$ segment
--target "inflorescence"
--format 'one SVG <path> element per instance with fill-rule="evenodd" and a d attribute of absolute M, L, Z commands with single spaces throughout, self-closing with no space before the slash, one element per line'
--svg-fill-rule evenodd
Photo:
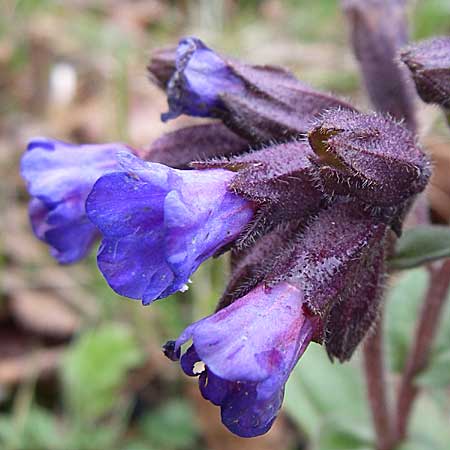
<path fill-rule="evenodd" d="M 416 195 L 423 191 L 430 177 L 430 163 L 409 129 L 386 115 L 362 113 L 345 101 L 307 86 L 284 68 L 249 65 L 220 56 L 195 37 L 182 39 L 177 49 L 158 50 L 149 66 L 152 81 L 167 91 L 169 110 L 161 116 L 165 122 L 182 114 L 217 119 L 211 123 L 188 127 L 166 134 L 145 150 L 135 150 L 123 144 L 74 145 L 43 138 L 32 139 L 22 160 L 22 172 L 31 195 L 30 216 L 35 235 L 49 245 L 52 255 L 61 263 L 73 263 L 85 257 L 95 242 L 101 239 L 97 257 L 99 270 L 116 293 L 142 301 L 144 305 L 186 289 L 192 275 L 205 260 L 230 250 L 234 262 L 231 277 L 215 313 L 187 327 L 177 339 L 164 344 L 165 355 L 180 363 L 185 374 L 198 378 L 201 394 L 221 409 L 223 423 L 237 435 L 249 437 L 268 432 L 282 404 L 285 382 L 310 342 L 322 343 L 331 359 L 348 360 L 376 320 L 382 296 L 386 257 L 392 238 L 401 233 L 403 219 Z M 431 78 L 424 75 L 419 51 L 411 50 L 402 55 L 420 83 Z M 190 340 L 192 345 L 183 350 L 181 346 Z"/>

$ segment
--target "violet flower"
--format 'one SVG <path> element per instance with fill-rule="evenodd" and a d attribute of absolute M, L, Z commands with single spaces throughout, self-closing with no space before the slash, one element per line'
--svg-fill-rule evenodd
<path fill-rule="evenodd" d="M 117 169 L 116 155 L 118 151 L 131 153 L 131 149 L 121 143 L 114 143 L 98 145 L 75 145 L 46 138 L 34 138 L 29 144 L 21 162 L 21 173 L 27 184 L 29 192 L 32 197 L 29 208 L 31 225 L 36 236 L 49 245 L 51 255 L 61 263 L 72 263 L 86 257 L 99 235 L 95 225 L 90 222 L 85 211 L 85 200 L 96 180 L 104 174 Z"/>
<path fill-rule="evenodd" d="M 221 169 L 198 171 L 186 171 L 174 169 L 160 164 L 145 162 L 129 154 L 123 154 L 121 170 L 101 177 L 94 186 L 86 204 L 88 216 L 104 236 L 98 255 L 98 265 L 109 284 L 117 293 L 131 298 L 140 299 L 146 304 L 187 288 L 188 279 L 201 263 L 235 240 L 253 217 L 254 208 L 252 203 L 230 192 L 227 187 L 234 176 L 233 172 Z"/>
<path fill-rule="evenodd" d="M 301 82 L 290 72 L 280 67 L 248 65 L 222 57 L 209 48 L 197 38 L 189 37 L 181 40 L 173 64 L 177 68 L 167 84 L 167 60 L 161 66 L 160 57 L 161 51 L 157 52 L 148 67 L 151 79 L 160 87 L 167 85 L 169 112 L 161 116 L 163 120 L 173 119 L 182 114 L 203 117 L 219 118 L 234 132 L 255 144 L 272 141 L 276 139 L 285 141 L 306 132 L 312 118 L 328 108 L 335 107 L 346 109 L 355 109 L 344 101 L 322 92 L 317 91 Z"/>
<path fill-rule="evenodd" d="M 161 116 L 163 121 L 175 118 L 182 114 L 200 117 L 219 117 L 219 112 L 223 107 L 223 103 L 220 97 L 221 92 L 233 92 L 238 94 L 243 92 L 243 81 L 234 74 L 223 59 L 210 49 L 201 41 L 196 38 L 191 37 L 180 40 L 176 53 L 176 71 L 168 83 L 168 94 L 169 112 Z"/>
<path fill-rule="evenodd" d="M 240 236 L 238 243 L 239 247 L 246 247 L 281 224 L 293 220 L 306 222 L 310 216 L 314 214 L 326 205 L 327 200 L 318 183 L 315 166 L 311 161 L 315 154 L 306 141 L 293 140 L 291 142 L 268 146 L 263 149 L 232 157 L 192 163 L 192 167 L 205 168 L 224 168 L 237 172 L 230 184 L 232 191 L 258 205 L 254 220 L 246 229 L 246 233 Z"/>
<path fill-rule="evenodd" d="M 301 291 L 286 282 L 267 290 L 259 286 L 227 307 L 187 327 L 176 341 L 170 341 L 164 346 L 166 356 L 173 360 L 179 359 L 182 345 L 192 338 L 192 345 L 181 357 L 181 365 L 185 373 L 190 376 L 199 376 L 199 388 L 204 398 L 221 407 L 222 421 L 230 431 L 242 437 L 253 437 L 266 433 L 272 425 L 280 409 L 283 400 L 285 384 L 291 372 L 313 337 L 315 330 L 314 321 L 303 308 L 303 299 Z"/>

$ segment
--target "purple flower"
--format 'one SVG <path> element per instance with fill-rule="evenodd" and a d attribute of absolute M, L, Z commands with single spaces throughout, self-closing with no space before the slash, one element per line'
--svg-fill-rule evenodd
<path fill-rule="evenodd" d="M 231 432 L 243 437 L 251 437 L 263 434 L 270 429 L 278 413 L 282 403 L 285 384 L 291 372 L 313 337 L 315 330 L 314 320 L 305 313 L 303 306 L 303 297 L 301 291 L 287 283 L 283 282 L 269 290 L 259 286 L 227 307 L 189 326 L 176 341 L 169 341 L 164 348 L 166 356 L 173 360 L 179 359 L 182 345 L 192 338 L 192 344 L 181 358 L 181 365 L 185 373 L 190 376 L 199 376 L 199 387 L 204 398 L 221 407 L 222 421 Z"/>
<path fill-rule="evenodd" d="M 126 153 L 121 163 L 123 170 L 103 176 L 95 185 L 87 201 L 86 206 L 89 218 L 97 225 L 104 237 L 98 255 L 98 265 L 111 287 L 121 295 L 142 300 L 145 305 L 152 301 L 186 289 L 189 278 L 202 262 L 216 253 L 223 247 L 233 242 L 252 218 L 254 212 L 252 203 L 230 192 L 227 188 L 235 173 L 221 169 L 197 171 L 173 169 L 157 163 L 148 163 Z"/>
<path fill-rule="evenodd" d="M 43 138 L 34 138 L 28 145 L 27 152 L 23 155 L 21 163 L 21 172 L 28 185 L 29 194 L 34 198 L 30 203 L 29 212 L 33 231 L 38 238 L 49 245 L 52 256 L 62 263 L 72 263 L 83 258 L 88 254 L 98 235 L 96 228 L 87 218 L 85 210 L 85 200 L 95 182 L 100 176 L 117 168 L 116 154 L 118 150 L 125 151 L 132 151 L 124 145 L 119 143 L 114 143 L 99 145 L 73 145 L 60 141 Z"/>
<path fill-rule="evenodd" d="M 176 70 L 169 82 L 167 90 L 168 94 L 169 112 L 162 115 L 162 120 L 166 121 L 177 117 L 182 114 L 201 117 L 218 117 L 217 111 L 224 107 L 219 95 L 225 91 L 238 93 L 243 91 L 243 81 L 233 73 L 225 61 L 198 39 L 191 37 L 180 40 L 176 53 Z"/>
<path fill-rule="evenodd" d="M 220 118 L 228 128 L 253 144 L 258 145 L 275 141 L 288 141 L 306 132 L 312 119 L 328 108 L 335 107 L 354 110 L 352 106 L 346 102 L 325 93 L 317 91 L 301 82 L 290 72 L 280 67 L 250 65 L 219 56 L 196 38 L 186 38 L 180 41 L 175 57 L 172 62 L 167 51 L 157 51 L 149 64 L 150 77 L 159 86 L 167 86 L 169 112 L 161 116 L 164 121 L 175 118 L 182 114 L 205 117 Z M 173 75 L 167 84 L 168 67 L 175 67 Z M 161 54 L 165 55 L 164 65 L 161 60 Z"/>

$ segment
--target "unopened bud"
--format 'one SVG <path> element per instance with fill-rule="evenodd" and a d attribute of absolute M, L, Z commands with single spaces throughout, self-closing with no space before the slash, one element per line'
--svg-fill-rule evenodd
<path fill-rule="evenodd" d="M 430 162 L 416 141 L 412 133 L 402 125 L 386 117 L 375 114 L 362 114 L 350 111 L 330 110 L 323 114 L 310 131 L 308 135 L 309 141 L 315 154 L 324 191 L 331 195 L 337 194 L 350 195 L 371 206 L 396 207 L 425 188 L 431 173 Z"/>

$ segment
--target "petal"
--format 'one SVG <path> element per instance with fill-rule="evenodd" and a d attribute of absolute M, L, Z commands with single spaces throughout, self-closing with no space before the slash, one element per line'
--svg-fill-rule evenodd
<path fill-rule="evenodd" d="M 45 138 L 36 138 L 29 142 L 27 151 L 22 158 L 21 165 L 21 172 L 28 185 L 29 192 L 34 197 L 30 203 L 29 212 L 33 230 L 37 237 L 48 244 L 51 248 L 51 254 L 61 263 L 72 263 L 86 256 L 99 235 L 96 228 L 87 218 L 85 208 L 86 198 L 94 183 L 100 176 L 117 168 L 117 154 L 118 150 L 130 152 L 128 148 L 122 144 L 84 145 L 74 145 Z"/>
<path fill-rule="evenodd" d="M 236 93 L 243 92 L 243 82 L 232 71 L 224 60 L 214 52 L 203 44 L 198 38 L 185 38 L 180 41 L 177 51 L 176 62 L 176 71 L 169 82 L 167 91 L 168 95 L 169 112 L 162 115 L 162 120 L 166 121 L 177 117 L 182 114 L 201 117 L 217 117 L 217 110 L 221 110 L 222 104 L 220 94 L 227 91 Z"/>
<path fill-rule="evenodd" d="M 88 216 L 100 229 L 105 238 L 98 257 L 99 268 L 109 283 L 119 294 L 142 299 L 146 304 L 156 299 L 164 297 L 184 288 L 191 275 L 203 261 L 214 254 L 223 246 L 234 240 L 253 216 L 253 207 L 249 202 L 227 191 L 227 184 L 234 174 L 226 170 L 182 171 L 154 163 L 147 163 L 129 155 L 126 160 L 121 160 L 122 171 L 106 175 L 97 182 L 88 198 L 86 205 Z"/>
<path fill-rule="evenodd" d="M 120 150 L 129 150 L 125 145 L 116 143 L 97 145 L 73 145 L 60 141 L 43 138 L 35 138 L 29 142 L 28 150 L 23 156 L 21 162 L 21 172 L 29 186 L 29 191 L 32 196 L 40 197 L 49 202 L 57 202 L 76 192 L 80 197 L 87 195 L 94 182 L 102 175 L 117 166 L 115 155 Z"/>
<path fill-rule="evenodd" d="M 51 248 L 51 255 L 62 264 L 69 264 L 77 261 L 87 256 L 99 235 L 98 231 L 94 225 L 85 217 L 84 218 L 59 226 L 55 226 L 48 230 L 44 236 L 47 243 Z"/>
<path fill-rule="evenodd" d="M 112 289 L 119 294 L 135 299 L 142 299 L 144 304 L 148 304 L 152 301 L 159 298 L 167 291 L 169 295 L 177 290 L 170 289 L 174 279 L 174 274 L 164 258 L 164 250 L 162 246 L 162 235 L 157 233 L 150 233 L 138 235 L 131 235 L 121 238 L 113 239 L 103 238 L 97 258 L 99 268 Z"/>
<path fill-rule="evenodd" d="M 222 420 L 229 430 L 242 437 L 250 437 L 262 434 L 269 430 L 278 413 L 282 403 L 285 384 L 291 371 L 313 337 L 315 326 L 312 319 L 303 312 L 303 299 L 300 291 L 287 283 L 280 283 L 268 292 L 260 286 L 225 308 L 206 318 L 187 327 L 176 342 L 170 341 L 167 345 L 167 356 L 173 360 L 178 359 L 181 346 L 191 338 L 193 343 L 181 358 L 181 365 L 185 373 L 190 376 L 199 375 L 199 388 L 204 398 L 221 407 Z M 197 363 L 201 361 L 206 365 L 200 374 Z"/>
<path fill-rule="evenodd" d="M 163 221 L 163 203 L 166 191 L 163 187 L 150 183 L 136 175 L 123 172 L 115 172 L 101 177 L 95 184 L 86 202 L 86 209 L 88 217 L 97 226 L 104 236 L 111 238 L 120 238 L 132 235 L 138 236 L 147 231 L 162 225 Z"/>
<path fill-rule="evenodd" d="M 264 434 L 270 429 L 281 407 L 284 395 L 284 385 L 280 388 L 275 390 L 268 395 L 262 395 L 260 390 L 264 391 L 263 383 L 256 386 L 250 383 L 234 383 L 231 392 L 222 404 L 221 413 L 222 421 L 227 428 L 236 435 L 243 437 L 253 437 Z"/>
<path fill-rule="evenodd" d="M 302 307 L 303 299 L 300 291 L 287 283 L 283 283 L 266 292 L 260 285 L 248 294 L 227 307 L 193 325 L 189 330 L 196 350 L 201 359 L 215 375 L 230 381 L 263 381 L 274 374 L 281 379 L 285 379 L 312 338 L 313 328 L 311 324 L 305 317 Z M 185 340 L 187 335 L 182 335 Z"/>

